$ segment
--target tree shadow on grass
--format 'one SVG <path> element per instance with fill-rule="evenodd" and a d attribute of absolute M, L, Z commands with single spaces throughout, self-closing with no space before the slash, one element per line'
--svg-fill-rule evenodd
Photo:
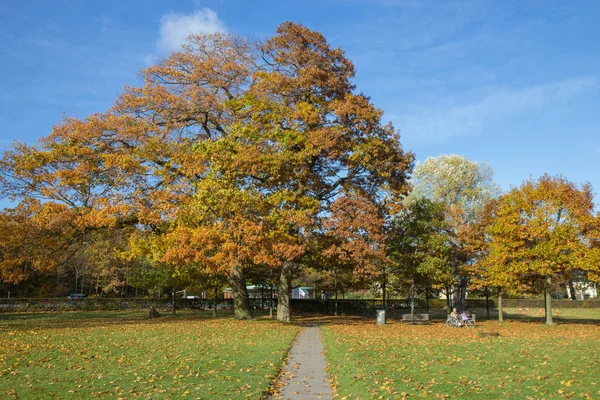
<path fill-rule="evenodd" d="M 318 314 L 308 313 L 295 313 L 292 318 L 292 322 L 302 326 L 336 325 L 359 325 L 371 323 L 375 323 L 375 318 L 370 318 L 358 316 L 352 316 L 342 315 L 338 316 Z"/>
<path fill-rule="evenodd" d="M 141 310 L 139 311 L 97 311 L 83 312 L 21 313 L 0 314 L 0 332 L 5 331 L 34 330 L 70 328 L 92 328 L 96 327 L 120 325 L 150 324 L 179 323 L 183 321 L 213 320 L 212 311 L 179 311 L 174 315 L 169 311 L 161 311 L 161 318 L 150 319 L 147 311 Z M 220 310 L 216 318 L 232 318 L 233 310 Z"/>
<path fill-rule="evenodd" d="M 307 313 L 295 313 L 292 318 L 292 322 L 302 326 L 329 325 L 376 325 L 375 317 L 353 316 L 343 315 L 337 316 Z M 567 325 L 571 324 L 578 325 L 589 325 L 600 326 L 600 320 L 592 318 L 584 318 L 558 317 L 554 316 L 554 325 Z M 526 318 L 517 316 L 505 316 L 505 323 L 508 324 L 515 322 L 531 325 L 544 325 L 545 319 L 541 317 L 532 317 Z M 438 317 L 430 320 L 429 325 L 438 325 L 445 326 L 445 318 Z M 401 325 L 401 317 L 397 316 L 392 318 L 388 318 L 388 324 Z M 480 318 L 476 321 L 481 323 L 488 322 L 497 322 L 496 318 Z"/>
<path fill-rule="evenodd" d="M 580 318 L 558 317 L 554 316 L 553 321 L 555 325 L 568 324 L 573 324 L 580 325 L 578 324 L 589 325 L 600 325 L 600 320 L 596 319 L 586 318 Z M 527 318 L 525 317 L 521 318 L 517 317 L 509 317 L 504 319 L 508 322 L 512 321 L 530 324 L 535 324 L 537 325 L 541 324 L 545 324 L 545 317 L 531 317 Z M 491 319 L 488 321 L 496 321 Z"/>

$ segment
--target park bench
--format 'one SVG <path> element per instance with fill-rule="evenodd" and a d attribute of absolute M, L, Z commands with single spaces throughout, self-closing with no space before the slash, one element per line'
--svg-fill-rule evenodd
<path fill-rule="evenodd" d="M 408 324 L 429 324 L 429 314 L 403 314 L 402 316 L 401 323 L 403 324 L 407 323 Z"/>

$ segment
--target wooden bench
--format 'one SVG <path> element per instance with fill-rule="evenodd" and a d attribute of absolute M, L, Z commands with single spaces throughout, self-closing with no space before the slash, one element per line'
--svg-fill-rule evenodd
<path fill-rule="evenodd" d="M 407 323 L 408 324 L 429 324 L 429 314 L 403 314 L 402 316 L 401 323 L 403 324 Z"/>

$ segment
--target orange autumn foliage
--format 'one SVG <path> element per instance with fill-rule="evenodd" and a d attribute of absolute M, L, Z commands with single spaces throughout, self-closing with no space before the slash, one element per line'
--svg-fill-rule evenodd
<path fill-rule="evenodd" d="M 52 133 L 34 146 L 18 144 L 0 159 L 0 194 L 18 200 L 38 198 L 45 204 L 63 205 L 73 214 L 71 223 L 80 235 L 98 229 L 119 229 L 127 225 L 136 227 L 130 241 L 129 258 L 144 257 L 154 263 L 173 265 L 194 265 L 200 269 L 227 273 L 231 267 L 252 268 L 260 264 L 274 268 L 296 260 L 308 251 L 307 239 L 319 230 L 320 219 L 329 212 L 332 202 L 342 193 L 365 193 L 387 210 L 392 210 L 407 191 L 406 179 L 414 156 L 401 148 L 398 131 L 390 124 L 382 124 L 383 112 L 372 104 L 367 96 L 354 91 L 354 66 L 341 49 L 332 49 L 322 34 L 290 22 L 280 25 L 275 36 L 263 43 L 228 34 L 191 35 L 185 47 L 141 72 L 142 84 L 126 88 L 109 111 L 82 119 L 69 118 L 53 128 Z"/>

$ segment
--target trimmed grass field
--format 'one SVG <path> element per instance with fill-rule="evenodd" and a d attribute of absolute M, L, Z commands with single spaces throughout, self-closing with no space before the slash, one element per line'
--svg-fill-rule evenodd
<path fill-rule="evenodd" d="M 476 329 L 448 328 L 440 322 L 427 326 L 403 326 L 397 323 L 377 327 L 372 321 L 338 321 L 334 319 L 323 328 L 331 374 L 334 379 L 338 396 L 349 399 L 396 398 L 534 399 L 553 398 L 600 398 L 600 325 L 575 323 L 546 326 L 537 322 L 511 321 L 500 324 L 494 321 L 481 322 Z M 500 338 L 479 338 L 480 331 L 500 332 Z"/>
<path fill-rule="evenodd" d="M 249 322 L 230 319 L 231 312 L 221 312 L 221 318 L 211 319 L 210 312 L 180 311 L 176 317 L 166 313 L 159 319 L 149 320 L 144 312 L 91 312 L 0 314 L 0 398 L 38 399 L 137 398 L 163 398 L 222 399 L 263 398 L 272 386 L 294 337 L 300 328 L 298 324 L 281 324 L 262 317 Z M 479 321 L 476 329 L 448 328 L 439 320 L 428 326 L 404 326 L 395 321 L 385 326 L 376 326 L 374 320 L 355 317 L 298 317 L 294 322 L 322 324 L 330 373 L 338 397 L 351 399 L 454 398 L 493 399 L 600 398 L 600 314 L 598 309 L 583 310 L 565 309 L 555 326 L 544 326 L 537 317 L 512 315 L 515 319 L 499 324 L 495 321 Z M 479 338 L 480 331 L 500 332 L 500 338 Z"/>
<path fill-rule="evenodd" d="M 57 314 L 0 314 L 0 398 L 39 399 L 135 398 L 169 398 L 182 397 L 206 399 L 223 398 L 261 398 L 272 383 L 299 327 L 266 320 L 238 321 L 228 318 L 210 319 L 201 313 L 180 313 L 178 317 L 166 316 L 150 321 L 143 312 L 76 312 Z"/>

